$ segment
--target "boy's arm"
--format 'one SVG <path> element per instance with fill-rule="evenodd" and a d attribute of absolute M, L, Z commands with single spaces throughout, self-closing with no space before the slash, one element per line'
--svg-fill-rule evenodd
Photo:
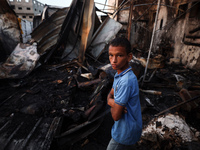
<path fill-rule="evenodd" d="M 114 106 L 114 89 L 112 88 L 107 97 L 107 104 L 112 107 Z"/>
<path fill-rule="evenodd" d="M 114 90 L 113 87 L 107 97 L 107 103 L 110 107 L 111 105 L 111 113 L 113 120 L 117 121 L 118 120 L 120 119 L 124 111 L 125 107 L 122 106 L 115 103 L 114 100 Z"/>

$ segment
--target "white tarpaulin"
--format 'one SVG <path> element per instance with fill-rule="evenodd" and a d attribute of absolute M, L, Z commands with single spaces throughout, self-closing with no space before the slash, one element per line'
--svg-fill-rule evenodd
<path fill-rule="evenodd" d="M 38 60 L 40 56 L 37 52 L 37 46 L 35 42 L 33 45 L 24 44 L 20 43 L 20 45 L 19 43 L 11 54 L 3 64 L 0 64 L 0 79 L 9 78 L 22 78 L 30 73 L 35 67 Z"/>
<path fill-rule="evenodd" d="M 143 129 L 142 135 L 142 139 L 144 139 L 150 141 L 155 142 L 158 140 L 169 140 L 176 139 L 176 142 L 191 142 L 194 138 L 194 134 L 190 128 L 187 124 L 180 116 L 171 114 L 169 114 L 165 116 L 160 116 L 160 117 L 153 120 L 149 124 L 145 129 Z"/>

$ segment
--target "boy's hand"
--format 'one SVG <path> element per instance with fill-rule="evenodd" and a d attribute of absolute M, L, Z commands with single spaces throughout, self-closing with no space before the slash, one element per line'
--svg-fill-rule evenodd
<path fill-rule="evenodd" d="M 128 108 L 124 107 L 124 113 L 127 113 L 127 109 Z"/>
<path fill-rule="evenodd" d="M 119 105 L 115 103 L 114 98 L 114 90 L 113 87 L 107 97 L 107 103 L 110 107 L 111 105 L 111 112 L 113 120 L 117 121 L 118 120 L 120 119 L 123 113 L 127 113 L 127 108 Z"/>

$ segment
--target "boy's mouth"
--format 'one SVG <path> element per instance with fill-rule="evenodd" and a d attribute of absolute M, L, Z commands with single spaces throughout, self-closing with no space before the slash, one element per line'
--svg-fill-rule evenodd
<path fill-rule="evenodd" d="M 116 68 L 118 66 L 116 65 L 112 65 L 112 68 Z"/>

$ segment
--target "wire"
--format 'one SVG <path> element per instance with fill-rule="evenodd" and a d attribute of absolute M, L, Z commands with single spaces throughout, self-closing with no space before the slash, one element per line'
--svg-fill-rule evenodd
<path fill-rule="evenodd" d="M 113 18 L 115 18 L 116 15 L 117 15 L 117 14 L 128 2 L 130 2 L 130 0 L 127 1 L 125 0 L 119 5 L 119 7 L 114 11 L 114 13 L 113 13 Z M 126 2 L 125 1 L 126 1 Z M 125 2 L 125 3 L 124 3 Z"/>
<path fill-rule="evenodd" d="M 105 0 L 105 2 L 103 10 L 104 11 L 107 1 L 108 0 Z"/>
<path fill-rule="evenodd" d="M 159 0 L 158 3 L 157 9 L 156 13 L 155 22 L 152 35 L 150 46 L 148 55 L 147 62 L 145 69 L 144 75 L 142 83 L 142 87 L 143 86 L 143 82 L 144 83 L 147 71 L 149 61 L 152 48 L 154 39 L 155 31 L 157 25 L 158 15 L 160 8 L 160 6 L 161 0 Z"/>

